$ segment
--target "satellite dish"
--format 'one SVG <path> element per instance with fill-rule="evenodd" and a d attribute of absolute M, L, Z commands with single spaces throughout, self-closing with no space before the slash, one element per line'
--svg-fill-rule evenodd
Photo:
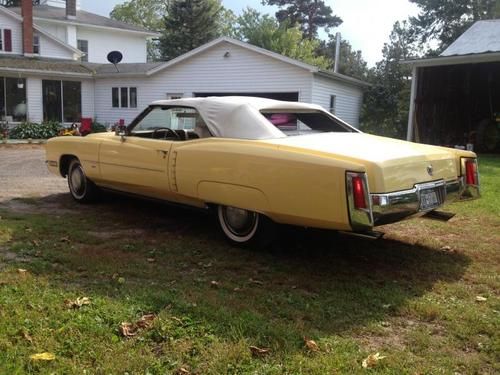
<path fill-rule="evenodd" d="M 117 51 L 113 51 L 107 54 L 107 60 L 111 63 L 115 65 L 121 62 L 123 58 L 123 56 L 121 52 Z"/>
<path fill-rule="evenodd" d="M 122 53 L 118 51 L 111 51 L 107 56 L 107 60 L 114 65 L 117 71 L 119 72 L 118 66 L 116 65 L 122 61 L 123 57 Z"/>

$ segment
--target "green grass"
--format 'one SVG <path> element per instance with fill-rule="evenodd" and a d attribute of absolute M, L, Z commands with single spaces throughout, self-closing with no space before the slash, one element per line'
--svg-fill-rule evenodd
<path fill-rule="evenodd" d="M 459 213 L 448 223 L 417 219 L 383 227 L 387 238 L 373 241 L 287 227 L 279 243 L 268 249 L 243 250 L 230 247 L 219 237 L 211 218 L 189 211 L 115 196 L 93 206 L 76 206 L 66 194 L 36 200 L 14 200 L 0 205 L 0 373 L 174 374 L 183 368 L 194 374 L 372 374 L 492 374 L 500 372 L 500 317 L 499 216 L 500 157 L 480 157 L 480 166 L 483 200 L 451 205 L 448 209 Z M 118 330 L 122 321 L 133 322 L 149 312 L 157 315 L 152 327 L 131 338 L 124 338 Z M 386 357 L 372 370 L 362 369 L 362 360 L 376 351 Z M 66 308 L 65 301 L 84 296 L 90 297 L 92 304 L 78 309 Z M 55 353 L 56 360 L 48 362 L 31 361 L 29 355 L 42 352 Z M 321 350 L 312 353 L 304 346 L 304 338 L 315 340 Z M 271 349 L 266 356 L 253 357 L 249 346 Z M 476 302 L 477 295 L 488 298 L 483 302 Z"/>

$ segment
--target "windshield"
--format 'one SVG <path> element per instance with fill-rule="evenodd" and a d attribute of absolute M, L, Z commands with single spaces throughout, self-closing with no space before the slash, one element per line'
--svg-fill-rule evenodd
<path fill-rule="evenodd" d="M 289 136 L 293 136 L 325 132 L 351 132 L 352 130 L 324 112 L 312 110 L 310 111 L 261 111 L 262 115 L 273 125 L 286 135 Z"/>

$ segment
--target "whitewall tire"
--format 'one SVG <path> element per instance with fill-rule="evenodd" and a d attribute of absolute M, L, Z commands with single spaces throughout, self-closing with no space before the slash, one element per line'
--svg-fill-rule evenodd
<path fill-rule="evenodd" d="M 98 188 L 91 180 L 87 178 L 81 165 L 78 159 L 73 159 L 70 163 L 67 176 L 68 184 L 69 189 L 72 196 L 76 201 L 83 203 L 94 201 L 96 199 L 98 192 Z"/>
<path fill-rule="evenodd" d="M 217 208 L 217 217 L 219 226 L 228 241 L 233 244 L 242 246 L 245 245 L 263 245 L 268 244 L 273 241 L 274 227 L 274 223 L 266 217 L 258 213 L 251 211 L 234 207 L 219 205 Z"/>

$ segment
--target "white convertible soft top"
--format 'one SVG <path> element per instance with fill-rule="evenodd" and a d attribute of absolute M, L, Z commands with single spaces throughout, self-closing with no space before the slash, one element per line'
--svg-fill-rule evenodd
<path fill-rule="evenodd" d="M 254 97 L 234 96 L 228 97 L 186 98 L 171 100 L 162 100 L 153 102 L 152 105 L 171 106 L 185 106 L 195 108 L 200 114 L 213 135 L 217 137 L 247 139 L 266 139 L 283 138 L 287 136 L 267 120 L 259 111 L 281 111 L 285 112 L 290 111 L 325 111 L 318 105 L 304 103 L 283 101 Z"/>

